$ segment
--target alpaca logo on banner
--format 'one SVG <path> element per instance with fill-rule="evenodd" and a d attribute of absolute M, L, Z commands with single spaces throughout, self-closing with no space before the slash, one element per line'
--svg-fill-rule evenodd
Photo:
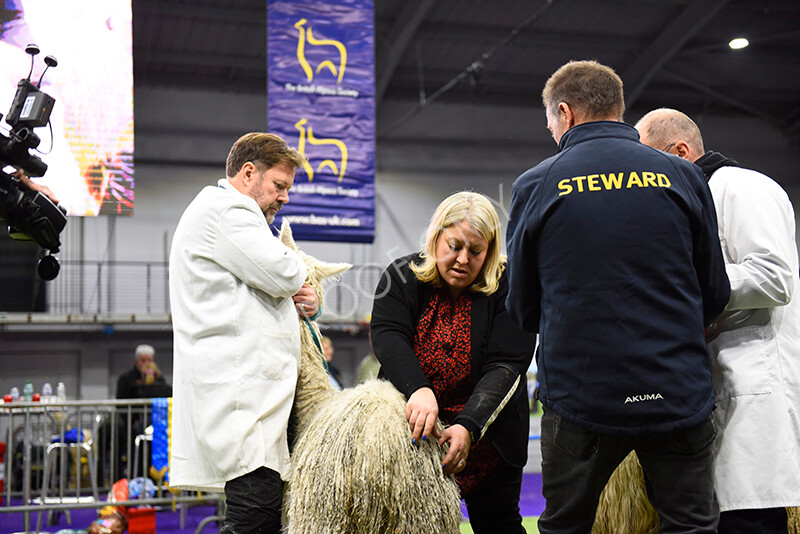
<path fill-rule="evenodd" d="M 343 43 L 339 41 L 331 39 L 317 39 L 313 36 L 311 27 L 303 28 L 307 21 L 304 17 L 294 25 L 299 31 L 297 47 L 297 58 L 309 82 L 313 81 L 314 75 L 319 73 L 321 69 L 328 68 L 332 75 L 337 78 L 337 83 L 341 84 L 345 71 L 347 60 L 347 50 Z M 318 47 L 333 47 L 338 53 L 338 67 L 330 60 L 325 60 L 320 62 L 314 72 L 305 54 L 306 42 L 309 46 Z"/>
<path fill-rule="evenodd" d="M 317 167 L 316 172 L 319 172 L 326 167 L 330 168 L 334 175 L 338 175 L 338 182 L 341 183 L 346 170 L 348 155 L 348 150 L 346 144 L 341 140 L 330 138 L 316 138 L 309 124 L 306 129 L 307 119 L 303 118 L 294 125 L 300 133 L 298 145 L 298 151 L 305 154 L 306 138 L 311 145 L 334 145 L 339 149 L 341 156 L 338 167 L 332 159 L 324 159 Z M 309 162 L 305 160 L 303 167 L 308 176 L 309 182 L 313 181 L 315 172 Z"/>
<path fill-rule="evenodd" d="M 373 242 L 375 223 L 374 210 L 375 188 L 374 12 L 371 0 L 267 0 L 267 130 L 276 133 L 308 157 L 294 183 L 293 200 L 275 218 L 278 225 L 283 218 L 292 222 L 296 238 L 302 240 L 358 242 Z"/>

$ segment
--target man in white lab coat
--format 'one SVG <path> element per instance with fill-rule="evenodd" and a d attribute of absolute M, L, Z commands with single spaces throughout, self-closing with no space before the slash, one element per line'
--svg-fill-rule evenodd
<path fill-rule="evenodd" d="M 240 534 L 253 532 L 278 533 L 281 527 L 280 516 L 282 481 L 287 479 L 290 467 L 287 439 L 287 424 L 295 392 L 300 354 L 298 313 L 309 317 L 317 313 L 318 297 L 304 282 L 307 268 L 299 256 L 276 239 L 269 225 L 288 198 L 296 170 L 305 158 L 276 135 L 252 132 L 240 138 L 231 148 L 226 165 L 227 177 L 201 191 L 185 211 L 175 231 L 170 256 L 170 295 L 174 335 L 174 388 L 170 477 L 172 487 L 226 492 L 227 513 L 221 532 Z"/>
<path fill-rule="evenodd" d="M 787 533 L 786 507 L 800 506 L 800 308 L 797 245 L 795 239 L 795 214 L 788 196 L 778 184 L 764 174 L 740 167 L 737 162 L 713 151 L 705 152 L 698 126 L 682 112 L 659 108 L 647 114 L 636 124 L 642 143 L 672 153 L 697 164 L 708 178 L 717 213 L 720 238 L 731 288 L 731 297 L 725 311 L 707 331 L 717 405 L 713 417 L 718 437 L 715 443 L 714 480 L 721 511 L 719 534 L 760 533 Z"/>

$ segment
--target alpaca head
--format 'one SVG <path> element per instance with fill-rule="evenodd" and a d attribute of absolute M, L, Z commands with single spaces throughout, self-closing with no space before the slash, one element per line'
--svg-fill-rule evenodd
<path fill-rule="evenodd" d="M 327 263 L 311 256 L 298 249 L 293 237 L 289 222 L 284 217 L 280 231 L 279 238 L 282 243 L 299 254 L 305 263 L 307 268 L 306 283 L 316 291 L 320 301 L 319 304 L 321 310 L 323 306 L 323 302 L 322 281 L 343 272 L 352 267 L 352 265 L 345 263 Z"/>

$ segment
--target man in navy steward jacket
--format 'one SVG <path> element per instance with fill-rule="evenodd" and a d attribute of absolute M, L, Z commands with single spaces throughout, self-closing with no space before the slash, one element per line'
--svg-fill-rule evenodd
<path fill-rule="evenodd" d="M 522 174 L 514 183 L 507 233 L 509 280 L 508 312 L 525 330 L 538 333 L 539 397 L 544 406 L 541 441 L 543 492 L 547 504 L 538 525 L 541 534 L 589 533 L 601 492 L 612 472 L 631 450 L 636 451 L 645 474 L 649 496 L 661 520 L 661 533 L 715 533 L 719 514 L 711 477 L 714 430 L 710 418 L 714 397 L 704 330 L 724 309 L 731 293 L 721 250 L 713 201 L 702 171 L 688 162 L 640 144 L 637 130 L 622 122 L 624 102 L 621 80 L 613 70 L 592 60 L 566 63 L 551 76 L 542 92 L 548 127 L 558 145 L 557 154 Z"/>

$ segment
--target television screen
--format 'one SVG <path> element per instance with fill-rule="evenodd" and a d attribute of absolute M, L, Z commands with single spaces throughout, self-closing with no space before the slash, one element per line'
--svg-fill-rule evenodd
<path fill-rule="evenodd" d="M 45 176 L 33 180 L 49 187 L 70 215 L 133 214 L 134 200 L 133 149 L 133 91 L 131 5 L 130 0 L 5 0 L 0 6 L 0 113 L 6 116 L 14 98 L 19 80 L 28 77 L 32 58 L 24 50 L 29 43 L 35 43 L 42 52 L 34 57 L 30 80 L 37 86 L 46 66 L 44 57 L 50 55 L 56 58 L 57 66 L 46 71 L 40 89 L 55 99 L 49 125 L 33 129 L 42 140 L 37 149 L 30 151 L 49 165 Z M 9 136 L 10 126 L 3 120 L 0 129 L 4 135 Z"/>

